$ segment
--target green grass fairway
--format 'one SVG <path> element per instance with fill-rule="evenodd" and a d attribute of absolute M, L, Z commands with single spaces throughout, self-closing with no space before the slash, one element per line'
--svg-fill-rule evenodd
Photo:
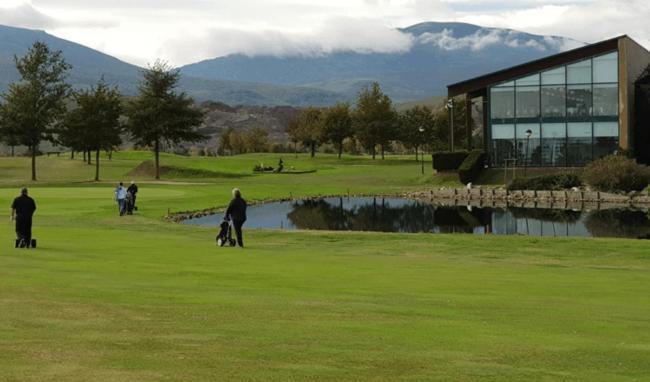
<path fill-rule="evenodd" d="M 278 155 L 255 155 L 231 158 L 182 158 L 165 155 L 163 164 L 183 169 L 201 169 L 207 172 L 179 171 L 189 176 L 157 182 L 142 176 L 139 215 L 119 218 L 112 197 L 113 184 L 118 179 L 131 180 L 126 174 L 151 155 L 144 153 L 120 153 L 105 167 L 106 183 L 92 184 L 92 168 L 66 158 L 40 159 L 42 181 L 30 187 L 39 207 L 33 231 L 41 246 L 35 250 L 13 250 L 13 227 L 8 218 L 10 201 L 29 175 L 26 159 L 0 159 L 0 205 L 6 205 L 6 217 L 0 220 L 0 359 L 0 381 L 475 381 L 643 381 L 650 377 L 650 242 L 633 240 L 565 239 L 455 235 L 295 232 L 248 230 L 246 250 L 214 247 L 215 229 L 165 223 L 161 218 L 166 212 L 225 205 L 231 188 L 239 185 L 248 199 L 260 200 L 299 195 L 358 193 L 395 193 L 432 186 L 452 185 L 455 180 L 419 175 L 417 164 L 410 157 L 373 162 L 365 158 L 283 158 L 298 169 L 316 169 L 317 173 L 300 175 L 251 175 L 255 162 L 277 163 Z M 223 176 L 190 176 L 209 173 Z"/>

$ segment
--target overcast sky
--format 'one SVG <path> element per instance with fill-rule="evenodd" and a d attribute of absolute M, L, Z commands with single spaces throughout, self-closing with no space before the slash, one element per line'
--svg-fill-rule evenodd
<path fill-rule="evenodd" d="M 258 54 L 318 54 L 343 48 L 366 52 L 388 52 L 409 49 L 411 40 L 394 29 L 425 21 L 462 21 L 492 27 L 505 27 L 538 34 L 565 36 L 585 42 L 593 42 L 623 34 L 628 34 L 650 49 L 650 0 L 558 0 L 554 1 L 526 0 L 499 1 L 495 0 L 0 0 L 0 24 L 44 30 L 54 35 L 86 45 L 135 64 L 142 65 L 160 58 L 179 65 L 233 53 Z"/>

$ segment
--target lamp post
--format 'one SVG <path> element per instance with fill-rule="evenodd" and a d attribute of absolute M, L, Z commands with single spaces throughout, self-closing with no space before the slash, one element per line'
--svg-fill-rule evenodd
<path fill-rule="evenodd" d="M 529 155 L 529 141 L 532 134 L 532 131 L 529 129 L 525 131 L 526 137 L 526 148 L 524 162 L 524 177 L 527 177 L 528 157 Z"/>
<path fill-rule="evenodd" d="M 421 157 L 421 174 L 424 175 L 424 144 L 422 144 Z M 423 143 L 425 139 L 424 134 L 425 130 L 424 127 L 420 126 L 418 130 L 420 132 L 422 141 Z"/>
<path fill-rule="evenodd" d="M 447 102 L 445 106 L 446 109 L 450 111 L 450 151 L 454 153 L 454 120 L 453 116 L 454 104 L 454 99 L 450 98 Z"/>

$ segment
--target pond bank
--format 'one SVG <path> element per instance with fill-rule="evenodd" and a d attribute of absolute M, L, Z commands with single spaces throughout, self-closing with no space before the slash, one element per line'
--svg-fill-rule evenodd
<path fill-rule="evenodd" d="M 480 207 L 510 207 L 508 206 L 531 208 L 588 209 L 635 208 L 647 208 L 650 204 L 650 196 L 642 193 L 631 193 L 627 195 L 578 190 L 552 191 L 509 191 L 504 189 L 476 188 L 444 189 L 439 189 L 412 193 L 407 196 L 424 202 L 449 205 L 470 205 Z"/>

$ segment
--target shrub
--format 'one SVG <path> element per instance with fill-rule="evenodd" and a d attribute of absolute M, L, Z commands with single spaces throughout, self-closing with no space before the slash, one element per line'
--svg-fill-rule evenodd
<path fill-rule="evenodd" d="M 582 187 L 582 180 L 576 174 L 558 174 L 554 175 L 549 175 L 526 178 L 515 178 L 507 187 L 508 190 L 560 190 L 569 189 L 575 187 Z"/>
<path fill-rule="evenodd" d="M 638 164 L 634 159 L 630 159 L 619 155 L 611 155 L 591 162 L 585 169 L 584 174 L 584 179 L 590 186 L 599 191 L 608 192 L 621 192 L 640 191 L 646 188 L 650 180 L 650 171 L 647 166 Z"/>
<path fill-rule="evenodd" d="M 474 181 L 479 176 L 482 171 L 484 167 L 485 161 L 485 153 L 479 150 L 476 150 L 469 153 L 458 169 L 459 178 L 462 184 L 466 184 Z"/>
<path fill-rule="evenodd" d="M 433 164 L 433 168 L 438 171 L 453 171 L 459 169 L 464 160 L 468 157 L 469 153 L 466 151 L 459 151 L 455 152 L 434 152 L 432 155 Z"/>

